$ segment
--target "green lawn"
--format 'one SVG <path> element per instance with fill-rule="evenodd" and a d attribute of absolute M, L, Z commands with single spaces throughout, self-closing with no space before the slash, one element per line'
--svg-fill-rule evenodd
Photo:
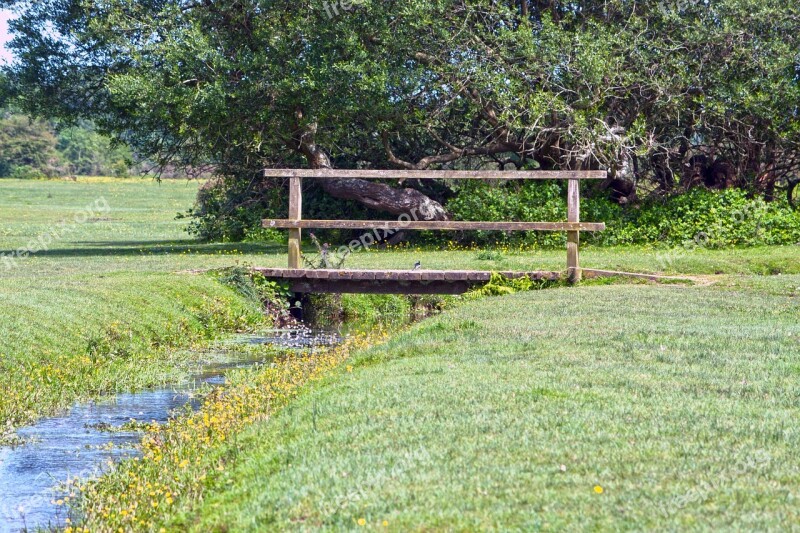
<path fill-rule="evenodd" d="M 596 285 L 551 289 L 462 303 L 373 348 L 357 351 L 347 365 L 305 388 L 279 413 L 269 401 L 251 416 L 260 422 L 229 432 L 196 461 L 221 461 L 204 465 L 202 480 L 191 469 L 168 499 L 176 502 L 147 511 L 153 524 L 199 530 L 354 528 L 360 524 L 397 530 L 552 529 L 785 529 L 798 521 L 800 433 L 796 428 L 800 391 L 800 247 L 790 246 L 734 250 L 662 250 L 644 247 L 583 249 L 583 265 L 591 268 L 714 276 L 710 286 Z M 253 304 L 211 278 L 181 271 L 243 264 L 281 266 L 287 259 L 279 244 L 197 244 L 184 231 L 185 222 L 173 217 L 191 206 L 197 183 L 138 180 L 93 180 L 74 183 L 0 180 L 0 252 L 10 253 L 102 198 L 109 210 L 74 226 L 45 250 L 0 269 L 0 427 L 23 423 L 87 397 L 180 378 L 187 343 L 262 324 Z M 499 260 L 481 260 L 477 250 L 408 250 L 360 252 L 347 262 L 347 267 L 408 268 L 419 259 L 425 268 L 563 269 L 564 250 L 500 251 Z M 132 466 L 123 466 L 99 497 L 142 485 Z M 252 395 L 261 372 L 254 369 L 234 379 Z M 89 517 L 99 530 L 111 524 L 101 514 Z M 165 445 L 164 457 L 180 458 L 180 451 Z M 224 396 L 215 407 L 225 412 Z"/>
<path fill-rule="evenodd" d="M 800 464 L 800 429 L 800 276 L 781 276 L 717 287 L 621 285 L 550 289 L 464 303 L 374 347 L 357 352 L 345 367 L 307 388 L 279 414 L 228 436 L 205 451 L 197 472 L 174 477 L 149 459 L 124 467 L 95 491 L 94 509 L 116 510 L 119 487 L 164 482 L 175 503 L 127 491 L 125 502 L 150 529 L 209 531 L 350 530 L 359 526 L 394 531 L 563 530 L 789 530 L 800 521 Z M 167 443 L 156 452 L 177 464 L 188 441 L 157 437 Z M 101 528 L 127 523 L 91 512 L 91 526 Z"/>
<path fill-rule="evenodd" d="M 0 255 L 0 332 L 0 385 L 7 393 L 0 400 L 0 426 L 23 423 L 70 404 L 75 399 L 121 390 L 137 388 L 176 379 L 182 372 L 177 365 L 184 355 L 173 349 L 154 354 L 164 344 L 179 345 L 221 329 L 243 327 L 257 319 L 246 302 L 214 281 L 180 271 L 241 265 L 282 266 L 286 264 L 285 246 L 274 243 L 197 243 L 185 231 L 187 220 L 175 220 L 193 204 L 198 182 L 166 181 L 159 183 L 149 179 L 82 179 L 77 182 L 0 180 Z M 583 263 L 586 267 L 673 274 L 731 274 L 800 273 L 797 246 L 733 250 L 660 250 L 644 248 L 588 248 L 583 251 Z M 370 250 L 354 254 L 345 266 L 367 268 L 409 268 L 419 259 L 425 268 L 506 269 L 562 269 L 566 260 L 564 250 L 500 250 L 496 260 L 481 260 L 477 250 Z M 16 250 L 41 237 L 49 246 L 24 258 L 13 257 Z M 216 316 L 217 327 L 208 329 L 210 309 L 222 310 L 221 300 L 232 306 L 231 316 Z M 107 346 L 102 359 L 89 353 L 97 343 L 104 345 L 127 338 L 124 348 Z M 65 376 L 59 379 L 52 366 L 58 366 Z M 30 383 L 30 391 L 14 384 Z M 147 368 L 133 373 L 130 368 Z"/>
<path fill-rule="evenodd" d="M 243 452 L 230 476 L 234 485 L 207 498 L 190 521 L 197 530 L 314 528 L 349 529 L 362 517 L 370 527 L 388 522 L 392 530 L 569 529 L 681 529 L 691 527 L 759 529 L 786 527 L 799 521 L 800 429 L 800 300 L 786 296 L 763 296 L 760 292 L 668 287 L 614 286 L 548 290 L 470 303 L 424 323 L 380 346 L 355 356 L 353 373 L 341 373 L 303 396 L 278 418 L 248 430 L 237 444 Z M 790 280 L 800 293 L 800 276 Z"/>

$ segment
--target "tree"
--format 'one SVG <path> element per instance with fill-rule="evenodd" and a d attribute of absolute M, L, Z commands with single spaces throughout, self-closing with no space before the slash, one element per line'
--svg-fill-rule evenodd
<path fill-rule="evenodd" d="M 82 123 L 82 124 L 64 129 L 58 133 L 58 150 L 69 165 L 70 174 L 83 175 L 127 175 L 131 165 L 132 155 L 126 146 L 113 146 L 107 137 L 99 134 L 91 123 Z"/>
<path fill-rule="evenodd" d="M 665 192 L 702 182 L 710 186 L 748 185 L 769 193 L 777 180 L 797 171 L 800 161 L 800 21 L 800 5 L 782 0 L 665 0 L 661 2 L 517 0 L 363 0 L 356 2 L 265 0 L 105 0 L 43 0 L 35 2 L 0 0 L 21 10 L 12 47 L 19 60 L 6 71 L 13 91 L 30 113 L 67 120 L 89 118 L 148 158 L 195 167 L 210 164 L 237 184 L 235 198 L 264 186 L 257 170 L 267 166 L 436 168 L 442 166 L 478 167 L 488 164 L 531 168 L 608 169 L 618 197 L 629 197 L 638 190 Z M 435 219 L 447 217 L 444 210 L 418 182 L 402 190 L 352 179 L 320 183 L 327 193 L 397 214 L 424 203 Z"/>
<path fill-rule="evenodd" d="M 56 150 L 57 141 L 48 124 L 42 121 L 32 121 L 26 117 L 17 115 L 11 115 L 0 119 L 0 177 L 6 177 L 15 175 L 34 176 L 50 176 L 57 172 L 60 158 Z"/>
<path fill-rule="evenodd" d="M 108 138 L 96 132 L 92 124 L 84 123 L 57 131 L 53 124 L 44 120 L 33 120 L 22 114 L 0 110 L 0 173 L 0 177 L 50 177 L 69 174 L 86 175 L 127 175 L 131 164 L 132 155 L 126 146 L 114 146 Z"/>

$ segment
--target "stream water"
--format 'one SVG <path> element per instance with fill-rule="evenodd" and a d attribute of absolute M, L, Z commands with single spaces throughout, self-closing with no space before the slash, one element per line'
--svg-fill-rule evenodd
<path fill-rule="evenodd" d="M 178 386 L 118 395 L 112 398 L 77 405 L 61 416 L 42 420 L 17 432 L 23 443 L 15 447 L 0 448 L 0 533 L 64 526 L 64 505 L 59 505 L 61 488 L 67 482 L 89 478 L 101 474 L 108 465 L 137 454 L 136 445 L 142 437 L 138 431 L 107 431 L 133 421 L 165 423 L 175 410 L 188 406 L 196 410 L 201 403 L 195 392 L 204 385 L 224 386 L 226 372 L 232 369 L 251 366 L 265 361 L 231 354 L 224 361 L 201 366 L 189 381 Z M 334 344 L 341 339 L 335 334 L 301 330 L 276 330 L 259 337 L 238 337 L 226 342 L 225 353 L 234 352 L 237 344 L 270 344 L 281 347 L 294 348 Z"/>

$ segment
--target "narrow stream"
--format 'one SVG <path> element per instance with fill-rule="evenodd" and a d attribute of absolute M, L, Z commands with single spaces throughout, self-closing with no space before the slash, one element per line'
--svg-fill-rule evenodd
<path fill-rule="evenodd" d="M 194 393 L 203 385 L 224 386 L 226 372 L 234 368 L 248 367 L 266 361 L 232 355 L 224 362 L 205 365 L 187 382 L 179 386 L 118 395 L 112 398 L 77 405 L 62 416 L 42 420 L 17 432 L 25 444 L 15 447 L 0 448 L 0 533 L 64 526 L 64 506 L 60 504 L 60 487 L 70 480 L 86 479 L 102 473 L 107 466 L 138 453 L 136 447 L 142 436 L 138 431 L 107 431 L 133 421 L 165 423 L 175 410 L 187 406 L 197 410 L 201 403 Z M 237 337 L 226 343 L 228 348 L 243 344 L 270 344 L 287 349 L 336 344 L 340 339 L 338 334 L 302 330 L 276 330 L 259 337 Z"/>

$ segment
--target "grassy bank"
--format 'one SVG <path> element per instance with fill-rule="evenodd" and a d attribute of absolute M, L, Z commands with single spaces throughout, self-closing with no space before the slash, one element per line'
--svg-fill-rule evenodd
<path fill-rule="evenodd" d="M 275 243 L 198 243 L 186 236 L 185 222 L 174 217 L 192 205 L 198 184 L 194 182 L 99 178 L 75 182 L 0 180 L 0 360 L 2 396 L 0 403 L 0 426 L 8 429 L 66 406 L 78 398 L 144 386 L 173 379 L 181 372 L 175 367 L 183 355 L 164 346 L 178 346 L 225 329 L 245 327 L 256 319 L 251 305 L 214 281 L 184 274 L 183 270 L 244 265 L 280 266 L 286 264 L 285 247 Z M 585 265 L 599 268 L 672 273 L 800 273 L 797 247 L 772 247 L 760 249 L 726 250 L 661 250 L 638 248 L 587 248 L 582 256 Z M 524 250 L 504 248 L 487 253 L 470 249 L 435 250 L 417 249 L 369 250 L 353 255 L 345 266 L 369 268 L 407 268 L 420 259 L 424 268 L 511 269 L 563 269 L 564 250 Z M 363 321 L 375 310 L 371 305 L 361 306 L 358 297 L 351 297 L 352 307 Z M 386 298 L 388 308 L 407 307 L 407 302 Z M 34 253 L 20 255 L 19 250 L 34 245 Z"/>
<path fill-rule="evenodd" d="M 168 182 L 161 186 L 149 181 L 95 179 L 79 183 L 0 180 L 0 334 L 0 442 L 10 439 L 13 428 L 71 405 L 75 400 L 174 381 L 184 375 L 188 355 L 183 348 L 225 332 L 247 329 L 264 323 L 258 306 L 209 277 L 175 273 L 173 261 L 186 255 L 168 250 L 146 252 L 151 247 L 161 246 L 165 239 L 183 239 L 182 224 L 174 220 L 175 213 L 191 203 L 195 185 Z M 16 252 L 33 241 L 44 248 L 28 256 Z M 217 254 L 219 264 L 234 262 L 228 255 Z"/>
<path fill-rule="evenodd" d="M 137 496 L 137 489 L 122 491 L 142 522 L 157 527 L 212 531 L 384 528 L 391 530 L 566 529 L 780 529 L 797 522 L 800 437 L 794 423 L 800 413 L 798 377 L 800 365 L 800 276 L 746 279 L 713 287 L 623 285 L 554 289 L 472 301 L 424 322 L 378 346 L 357 351 L 350 360 L 304 390 L 280 412 L 224 436 L 209 453 L 218 469 L 203 479 L 171 483 L 169 498 L 160 493 Z M 94 487 L 89 504 L 91 526 L 99 530 L 129 524 L 120 514 L 119 487 L 138 487 L 163 475 L 150 458 L 126 465 Z M 178 450 L 169 436 L 160 438 L 157 457 L 166 457 Z"/>
<path fill-rule="evenodd" d="M 257 306 L 207 276 L 115 273 L 102 276 L 76 276 L 69 279 L 45 280 L 21 291 L 0 284 L 0 321 L 3 325 L 0 343 L 0 426 L 8 430 L 69 406 L 78 399 L 141 388 L 174 381 L 182 377 L 187 369 L 181 365 L 190 357 L 183 349 L 197 342 L 211 339 L 223 332 L 244 330 L 263 325 L 264 317 Z"/>

